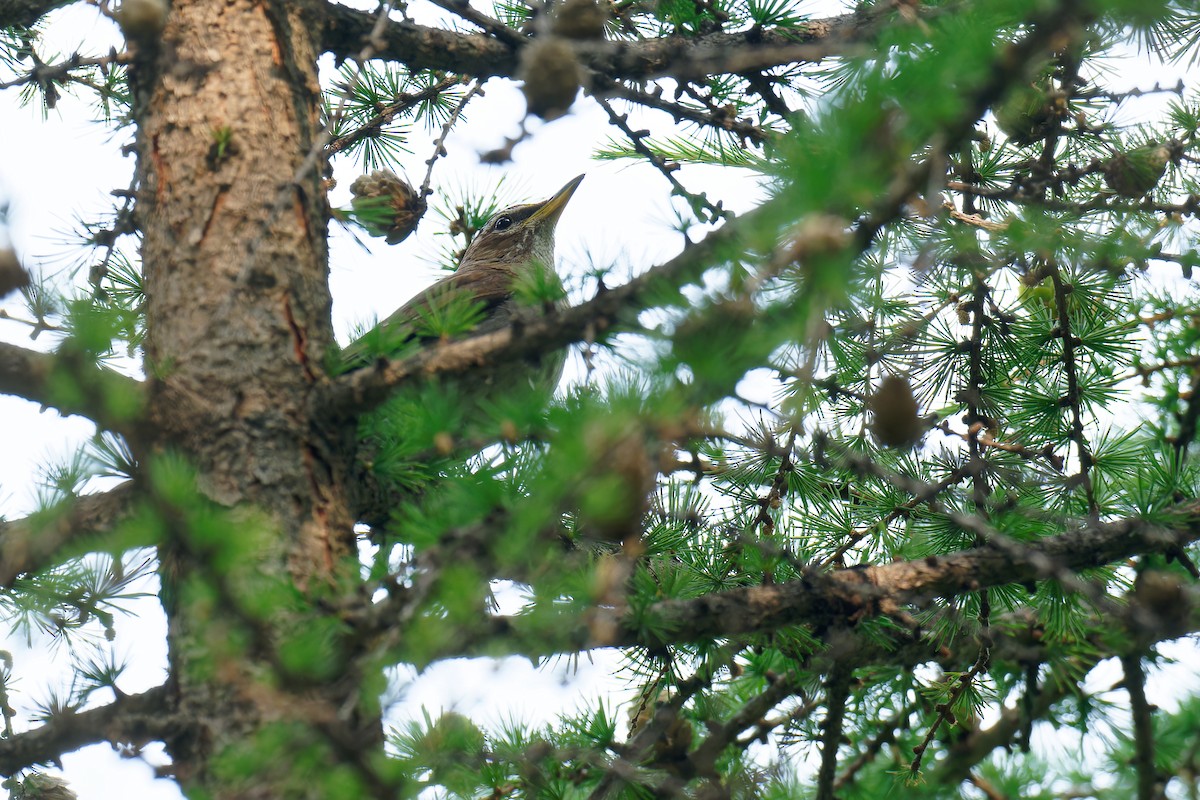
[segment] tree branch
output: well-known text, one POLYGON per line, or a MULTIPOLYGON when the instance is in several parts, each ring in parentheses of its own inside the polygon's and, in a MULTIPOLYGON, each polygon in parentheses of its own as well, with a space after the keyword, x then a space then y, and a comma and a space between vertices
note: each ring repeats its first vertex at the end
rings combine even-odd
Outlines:
POLYGON ((87 745, 102 742, 113 742, 142 744, 161 739, 178 728, 182 723, 175 715, 167 713, 170 707, 168 690, 164 685, 140 694, 121 696, 112 703, 85 711, 58 713, 42 726, 0 740, 0 775, 10 776, 27 767, 56 760, 66 753, 87 745))
POLYGON ((1141 653, 1122 654, 1121 660, 1124 676, 1124 685, 1129 695, 1134 732, 1133 742, 1135 753, 1134 762, 1137 775, 1137 800, 1156 800, 1161 796, 1160 783, 1156 768, 1155 745, 1152 714, 1154 709, 1148 701, 1145 692, 1145 676, 1141 663, 1141 653))
MULTIPOLYGON (((1080 687, 1073 679, 1046 680, 1043 688, 1027 687, 1026 692, 1037 692, 1032 703, 1022 702, 1002 710, 997 721, 987 728, 972 730, 950 747, 945 756, 926 776, 930 785, 953 785, 969 779, 973 768, 998 748, 1008 746, 1027 724, 1048 714, 1055 705, 1080 687)), ((1094 654, 1079 662, 1071 663, 1073 674, 1086 674, 1103 659, 1099 654, 1094 654)))
MULTIPOLYGON (((1169 529, 1134 519, 1095 524, 1024 545, 1029 557, 1015 560, 1010 550, 989 545, 946 555, 882 565, 822 572, 813 569, 798 580, 778 584, 742 587, 686 600, 662 600, 632 616, 622 616, 610 609, 589 609, 589 624, 579 624, 578 613, 564 611, 561 620, 552 623, 539 615, 534 629, 526 616, 489 616, 486 630, 477 630, 470 647, 434 656, 445 657, 495 652, 498 640, 509 640, 514 650, 531 656, 601 647, 650 647, 766 633, 800 624, 825 632, 847 623, 894 612, 898 606, 995 586, 1029 583, 1053 577, 1061 571, 1095 568, 1140 554, 1170 552, 1200 539, 1199 500, 1181 507, 1179 525, 1169 529)), ((394 603, 380 603, 367 612, 369 626, 386 626, 394 603)), ((1145 616, 1137 616, 1139 626, 1146 622, 1145 616)))
POLYGON ((65 416, 78 414, 94 420, 100 427, 123 432, 138 415, 142 401, 142 383, 92 363, 86 357, 66 351, 42 353, 0 341, 0 393, 14 395, 53 408, 65 416))
POLYGON ((845 668, 833 671, 827 682, 826 715, 820 726, 821 730, 821 758, 816 787, 816 800, 832 800, 835 796, 834 783, 838 761, 838 751, 843 738, 843 728, 850 689, 853 677, 850 670, 845 668))
MULTIPOLYGON (((717 763, 726 748, 735 743, 737 736, 747 729, 761 725, 769 711, 789 697, 799 693, 803 699, 801 682, 794 673, 789 673, 775 679, 761 692, 748 700, 724 722, 713 722, 709 728, 709 735, 687 756, 698 775, 717 775, 717 763)), ((810 709, 810 704, 806 702, 801 707, 810 709)))
MULTIPOLYGON (((708 75, 753 71, 798 62, 818 62, 832 55, 847 52, 872 20, 871 14, 850 14, 809 21, 793 31, 719 32, 697 37, 669 37, 636 41, 574 42, 572 46, 581 64, 614 79, 644 80, 669 74, 678 79, 698 79, 708 75)), ((413 69, 439 69, 480 78, 515 75, 518 70, 518 42, 507 43, 487 34, 457 32, 392 20, 388 24, 377 56, 403 62, 413 69)), ((353 57, 373 30, 374 15, 329 2, 322 47, 340 58, 353 57)))
POLYGON ((39 21, 43 16, 56 9, 71 4, 77 0, 0 0, 0 28, 17 27, 31 27, 39 21))
MULTIPOLYGON (((762 632, 796 624, 810 624, 822 629, 847 619, 874 616, 899 604, 1000 585, 1021 584, 1052 577, 1052 572, 1060 569, 1079 570, 1097 567, 1138 554, 1153 552, 1164 553, 1200 539, 1200 522, 1193 517, 1200 504, 1193 503, 1177 528, 1165 529, 1134 519, 1092 525, 1025 545, 1031 557, 1017 561, 1004 549, 988 546, 920 560, 810 574, 797 581, 769 586, 744 587, 691 600, 662 601, 648 610, 672 641, 695 640, 762 632)), ((628 627, 621 627, 621 645, 633 644, 628 627)))
POLYGON ((436 5, 470 22, 501 42, 511 47, 520 47, 525 37, 519 32, 514 30, 498 20, 472 7, 468 0, 432 0, 436 5))
POLYGON ((71 498, 51 508, 17 521, 0 523, 0 587, 9 588, 19 576, 39 570, 61 559, 64 547, 87 536, 106 531, 131 508, 134 495, 132 482, 127 482, 107 492, 71 498))
POLYGON ((362 140, 379 136, 390 123, 398 116, 409 110, 438 97, 442 93, 462 83, 462 79, 454 77, 445 77, 419 91, 410 94, 405 92, 398 93, 391 102, 381 106, 372 117, 357 127, 340 136, 331 139, 325 147, 326 156, 331 156, 343 151, 362 140))

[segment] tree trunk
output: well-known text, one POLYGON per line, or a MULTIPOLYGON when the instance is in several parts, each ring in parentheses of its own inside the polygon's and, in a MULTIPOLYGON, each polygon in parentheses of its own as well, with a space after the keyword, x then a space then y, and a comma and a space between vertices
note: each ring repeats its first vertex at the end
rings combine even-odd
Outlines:
MULTIPOLYGON (((326 204, 314 149, 321 147, 317 70, 318 5, 302 0, 174 0, 159 44, 143 49, 134 76, 140 178, 139 205, 147 302, 146 374, 150 379, 150 424, 139 446, 143 457, 179 452, 197 472, 200 492, 219 506, 260 509, 269 523, 246 518, 233 530, 256 539, 253 564, 238 563, 310 598, 356 568, 345 479, 354 441, 312 419, 309 400, 323 378, 322 360, 333 342, 327 277, 326 204)), ((256 788, 215 781, 212 758, 242 750, 264 723, 289 718, 288 690, 342 708, 337 690, 310 683, 277 691, 263 690, 263 663, 278 667, 277 636, 287 622, 283 608, 265 615, 240 600, 255 638, 239 658, 222 659, 219 623, 206 617, 212 606, 187 593, 189 575, 212 563, 192 516, 161 499, 159 511, 165 518, 164 569, 172 669, 189 734, 167 743, 185 792, 203 787, 217 797, 273 796, 266 774, 256 788)), ((215 576, 222 592, 238 596, 237 575, 215 576)), ((378 738, 378 718, 361 722, 368 738, 378 738)))

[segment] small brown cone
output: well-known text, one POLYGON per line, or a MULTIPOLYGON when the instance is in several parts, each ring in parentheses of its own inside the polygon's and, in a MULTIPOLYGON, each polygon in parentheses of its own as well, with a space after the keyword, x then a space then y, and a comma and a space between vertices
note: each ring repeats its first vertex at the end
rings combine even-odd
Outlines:
POLYGON ((518 77, 524 81, 523 91, 526 97, 528 113, 534 114, 546 120, 553 120, 567 113, 581 87, 580 68, 570 44, 565 40, 555 37, 546 37, 533 40, 521 52, 518 77))
POLYGON ((354 213, 354 218, 371 236, 382 237, 390 244, 397 244, 409 236, 416 228, 426 208, 426 203, 408 183, 391 172, 384 170, 361 176, 352 183, 350 189, 354 197, 351 203, 354 213))
POLYGON ((927 428, 925 421, 919 415, 919 410, 909 379, 893 375, 884 378, 878 389, 868 402, 868 407, 874 417, 871 429, 879 443, 886 447, 899 448, 910 448, 921 440, 927 428))
POLYGON ((114 10, 113 15, 127 41, 147 41, 156 38, 163 30, 169 10, 166 0, 122 0, 121 4, 114 10))
POLYGON ((1028 145, 1043 139, 1053 131, 1060 118, 1060 112, 1050 93, 1050 80, 1042 80, 1030 85, 1015 87, 993 110, 997 125, 1017 145, 1028 145))
POLYGON ((650 446, 640 428, 623 429, 601 421, 594 424, 585 434, 589 452, 598 456, 601 467, 583 481, 585 490, 581 498, 580 517, 581 529, 589 536, 600 540, 618 542, 632 539, 641 529, 641 520, 649 507, 649 495, 654 491, 657 469, 649 450, 650 446))
POLYGON ((1165 173, 1170 157, 1170 151, 1166 146, 1159 144, 1149 144, 1114 156, 1105 167, 1104 173, 1106 184, 1117 194, 1128 199, 1138 199, 1154 189, 1165 173))
POLYGON ((575 40, 594 40, 603 38, 608 17, 608 2, 604 0, 564 0, 554 11, 551 24, 551 32, 558 36, 575 40))

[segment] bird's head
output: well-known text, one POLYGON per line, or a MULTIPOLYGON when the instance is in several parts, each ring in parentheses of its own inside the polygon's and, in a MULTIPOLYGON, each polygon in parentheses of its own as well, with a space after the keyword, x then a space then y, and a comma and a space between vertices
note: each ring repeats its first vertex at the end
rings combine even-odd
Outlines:
POLYGON ((579 174, 553 196, 545 201, 508 207, 493 215, 475 237, 465 252, 458 271, 477 265, 483 266, 510 265, 514 273, 532 263, 554 269, 554 234, 557 222, 572 195, 585 176, 579 174))

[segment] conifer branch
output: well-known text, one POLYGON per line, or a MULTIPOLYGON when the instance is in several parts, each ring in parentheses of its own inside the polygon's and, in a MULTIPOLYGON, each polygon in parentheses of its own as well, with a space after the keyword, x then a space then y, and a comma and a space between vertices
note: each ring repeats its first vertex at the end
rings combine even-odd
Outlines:
POLYGON ((821 756, 815 794, 816 800, 834 800, 835 795, 834 784, 838 759, 838 753, 842 740, 846 711, 853 675, 849 669, 842 668, 834 671, 827 680, 826 693, 826 714, 821 723, 821 756))
POLYGON ((8 522, 0 522, 0 587, 10 587, 19 576, 41 570, 65 558, 65 552, 74 544, 88 537, 104 534, 129 511, 134 499, 133 484, 128 482, 105 492, 69 498, 50 508, 25 518, 8 522))
MULTIPOLYGON (((489 651, 497 640, 508 640, 516 651, 533 657, 600 647, 644 647, 656 649, 667 645, 764 634, 802 624, 817 632, 842 629, 848 622, 889 615, 906 604, 926 605, 936 599, 997 586, 1029 584, 1103 566, 1138 555, 1170 553, 1200 540, 1200 499, 1177 507, 1176 524, 1170 527, 1133 519, 1087 525, 1053 536, 1019 545, 1019 555, 1010 547, 984 546, 939 556, 824 572, 812 569, 794 581, 736 588, 689 599, 659 601, 627 618, 609 609, 592 609, 591 624, 582 624, 573 612, 565 612, 552 624, 542 619, 533 630, 525 617, 489 616, 471 647, 456 646, 434 656, 442 658, 489 651)), ((1161 619, 1145 610, 1110 602, 1101 609, 1109 626, 1123 624, 1132 630, 1141 629, 1158 638, 1179 636, 1200 624, 1195 605, 1179 612, 1184 628, 1174 619, 1161 619)), ((387 626, 400 606, 383 602, 363 611, 358 624, 368 629, 387 626)), ((979 645, 973 633, 963 642, 973 647, 967 668, 979 658, 979 645)), ((471 532, 470 538, 485 541, 496 536, 491 527, 471 532)), ((1015 658, 998 645, 992 648, 992 659, 1015 658)), ((842 658, 858 645, 830 648, 842 658)), ((928 643, 917 645, 928 656, 928 643)), ((503 530, 503 521, 496 520, 496 530, 503 530)), ((992 625, 995 637, 1001 625, 992 625)))
MULTIPOLYGON (((128 53, 111 50, 108 54, 101 56, 87 57, 77 52, 56 64, 45 64, 33 54, 34 66, 10 81, 0 81, 0 90, 27 85, 37 86, 49 97, 57 97, 57 90, 52 88, 54 84, 77 83, 103 94, 107 90, 88 79, 74 74, 78 70, 85 70, 97 67, 104 69, 128 63, 130 58, 128 53)), ((49 106, 53 108, 53 102, 46 101, 49 106)))
MULTIPOLYGON (((771 679, 764 690, 748 700, 723 723, 715 723, 710 727, 708 736, 689 754, 689 759, 698 774, 715 774, 717 762, 726 749, 732 745, 739 744, 738 737, 743 731, 752 728, 758 729, 758 736, 765 739, 766 731, 761 730, 766 715, 776 706, 790 697, 798 695, 803 699, 803 690, 796 674, 791 673, 771 679)), ((811 711, 816 702, 815 698, 809 702, 801 704, 800 709, 811 711)))
POLYGON ((1093 457, 1083 425, 1085 399, 1082 395, 1079 376, 1080 368, 1076 353, 1081 343, 1072 329, 1069 293, 1074 290, 1065 283, 1056 264, 1049 266, 1050 277, 1053 282, 1055 303, 1058 317, 1055 333, 1062 343, 1062 362, 1067 384, 1064 399, 1071 413, 1069 438, 1075 445, 1080 469, 1073 477, 1080 481, 1086 496, 1090 515, 1096 519, 1100 515, 1091 475, 1093 457))
MULTIPOLYGON (((1179 524, 1168 529, 1132 519, 1093 525, 1022 545, 1026 556, 1016 561, 1007 549, 989 546, 919 560, 809 574, 788 583, 729 590, 692 600, 665 600, 650 608, 657 627, 670 632, 665 638, 671 642, 695 641, 710 637, 740 636, 803 623, 821 630, 845 620, 877 615, 895 605, 986 588, 1056 578, 1061 570, 1081 571, 1143 553, 1164 553, 1200 540, 1200 524, 1195 519, 1200 503, 1180 507, 1179 524)), ((595 646, 645 644, 627 628, 611 642, 595 642, 595 646)))
POLYGON ((1135 754, 1134 763, 1137 774, 1137 800, 1157 800, 1162 797, 1155 756, 1155 742, 1152 716, 1154 709, 1147 700, 1145 689, 1145 676, 1141 663, 1141 653, 1132 653, 1121 656, 1121 662, 1124 675, 1123 684, 1129 695, 1134 732, 1133 741, 1135 754))
MULTIPOLYGON (((871 16, 852 13, 803 23, 788 33, 767 30, 733 33, 719 32, 697 37, 676 36, 638 41, 577 42, 572 45, 582 65, 616 80, 643 80, 666 75, 682 78, 702 78, 707 75, 753 71, 796 62, 817 62, 857 47, 864 31, 870 30, 871 16)), ((530 39, 522 34, 503 34, 504 38, 482 33, 463 33, 392 20, 383 33, 379 57, 405 62, 411 69, 439 69, 480 78, 517 75, 519 48, 530 39)), ((372 15, 329 2, 323 46, 340 59, 355 55, 376 21, 372 15)), ((465 13, 466 4, 446 3, 456 13, 465 13)), ((470 21, 488 27, 484 16, 475 12, 479 19, 470 21)))
POLYGON ((0 775, 10 776, 28 767, 58 761, 63 755, 86 745, 104 742, 120 744, 146 744, 178 733, 188 725, 180 714, 171 713, 170 692, 166 686, 160 686, 139 694, 119 696, 113 703, 82 711, 63 711, 50 718, 44 725, 0 740, 0 775))
POLYGON ((651 754, 656 746, 668 736, 669 732, 678 722, 678 716, 684 704, 699 692, 710 686, 715 676, 712 670, 706 668, 680 683, 667 702, 660 704, 640 726, 635 722, 620 758, 610 768, 589 796, 589 800, 604 800, 614 795, 624 777, 619 769, 612 768, 622 765, 639 764, 651 754))
POLYGON ((501 42, 511 47, 519 47, 526 41, 524 36, 496 19, 472 7, 468 0, 432 0, 436 5, 455 14, 478 27, 484 32, 494 37, 501 42))
POLYGON ((897 730, 904 725, 915 710, 915 705, 911 704, 900 709, 892 716, 882 722, 877 733, 868 741, 866 745, 850 764, 835 779, 832 786, 834 793, 852 782, 857 774, 865 767, 874 761, 882 751, 884 746, 892 743, 895 739, 897 730))
POLYGON ((773 134, 770 129, 752 124, 749 120, 738 117, 736 108, 701 110, 663 97, 662 87, 658 86, 649 91, 643 91, 619 82, 611 81, 594 90, 598 94, 613 96, 637 105, 656 109, 671 115, 677 122, 687 121, 719 131, 724 131, 738 137, 744 144, 748 141, 758 146, 769 140, 773 134))
POLYGON ((696 194, 686 189, 675 174, 681 166, 678 162, 670 161, 652 150, 646 142, 650 134, 650 130, 634 130, 629 124, 629 114, 619 114, 609 102, 598 96, 594 98, 608 116, 610 124, 618 128, 629 141, 633 149, 660 172, 672 186, 672 193, 686 199, 698 217, 702 211, 708 215, 704 222, 715 223, 730 216, 728 211, 723 208, 720 201, 714 204, 704 193, 696 194))
POLYGON ((429 86, 412 93, 404 92, 397 94, 393 101, 379 108, 373 116, 354 129, 331 139, 325 147, 326 155, 332 155, 345 150, 361 140, 377 136, 397 117, 420 105, 437 99, 440 94, 462 83, 461 79, 454 77, 443 77, 429 86))
POLYGON ((0 28, 29 28, 33 26, 44 16, 54 10, 70 4, 77 0, 0 0, 0 28))
POLYGON ((954 707, 966 693, 970 691, 974 682, 981 676, 990 665, 990 654, 986 646, 981 645, 978 657, 970 669, 957 675, 953 680, 948 697, 935 707, 936 714, 921 741, 913 750, 914 757, 909 766, 910 775, 915 778, 919 775, 924 756, 941 726, 945 724, 951 725, 955 724, 954 707))
POLYGON ((140 382, 95 364, 84 356, 64 350, 54 353, 43 353, 0 341, 0 394, 13 395, 56 410, 64 416, 81 415, 93 420, 101 427, 116 431, 127 430, 138 412, 143 390, 140 382))
MULTIPOLYGON (((1003 708, 997 720, 988 728, 975 728, 968 731, 925 776, 929 783, 943 786, 956 785, 970 778, 973 768, 997 749, 1011 746, 1015 738, 1032 722, 1044 717, 1061 701, 1078 688, 1074 682, 1061 676, 1057 681, 1053 677, 1041 686, 1026 686, 1026 696, 1014 705, 1003 708)), ((1080 674, 1086 674, 1103 659, 1097 655, 1090 655, 1073 661, 1072 668, 1080 674)))

